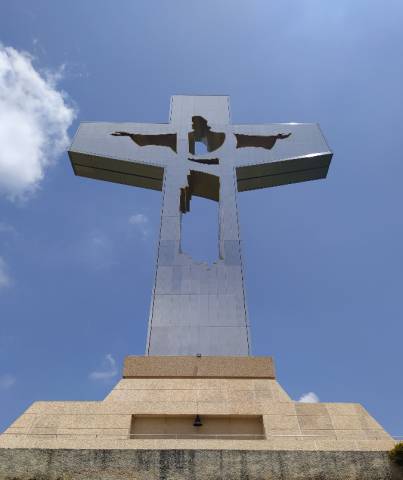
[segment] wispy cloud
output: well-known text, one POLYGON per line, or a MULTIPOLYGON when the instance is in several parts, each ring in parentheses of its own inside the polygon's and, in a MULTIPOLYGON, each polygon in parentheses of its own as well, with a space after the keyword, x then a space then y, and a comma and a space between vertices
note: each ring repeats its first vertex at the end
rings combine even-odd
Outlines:
POLYGON ((298 401, 304 403, 315 403, 319 402, 319 397, 313 392, 309 392, 305 394, 304 394, 300 397, 298 401))
POLYGON ((103 361, 100 369, 92 372, 89 375, 89 379, 97 381, 103 381, 113 379, 118 373, 116 365, 116 361, 111 354, 106 354, 103 361))
POLYGON ((14 386, 16 382, 16 377, 10 374, 2 374, 4 375, 0 375, 0 389, 5 390, 7 390, 14 386))
POLYGON ((74 109, 66 104, 66 95, 57 89, 56 84, 60 77, 61 71, 51 74, 49 72, 42 74, 35 69, 32 63, 32 58, 27 52, 20 52, 10 47, 5 47, 0 43, 0 194, 11 200, 23 199, 34 192, 38 187, 45 174, 46 169, 67 146, 69 141, 67 131, 75 116, 74 109))
POLYGON ((117 258, 116 249, 113 242, 110 237, 100 230, 90 232, 85 238, 85 241, 80 250, 80 255, 83 255, 86 262, 94 268, 101 270, 109 268, 117 264, 117 258))
POLYGON ((92 247, 95 248, 104 249, 108 247, 109 246, 109 242, 106 236, 103 234, 99 232, 93 232, 90 236, 89 241, 92 247))
POLYGON ((1 222, 0 220, 0 234, 7 234, 7 233, 11 234, 15 234, 17 233, 15 228, 11 225, 5 222, 1 222))
POLYGON ((12 285, 12 280, 8 272, 8 268, 6 264, 6 263, 2 257, 0 257, 0 290, 4 288, 8 287, 12 285))
POLYGON ((144 238, 148 236, 149 232, 149 221, 148 217, 144 214, 140 213, 133 215, 129 217, 129 222, 130 224, 135 226, 135 227, 141 234, 144 238))

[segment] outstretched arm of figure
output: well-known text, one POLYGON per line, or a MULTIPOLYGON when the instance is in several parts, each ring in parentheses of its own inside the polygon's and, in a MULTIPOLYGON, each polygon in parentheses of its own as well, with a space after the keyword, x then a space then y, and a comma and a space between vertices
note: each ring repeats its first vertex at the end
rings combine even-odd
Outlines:
POLYGON ((131 133, 123 131, 117 131, 110 134, 116 136, 127 136, 131 138, 138 146, 157 146, 168 147, 172 149, 176 154, 177 150, 177 135, 169 133, 170 134, 145 134, 131 133))
POLYGON ((161 190, 165 167, 176 159, 176 135, 168 124, 104 123, 90 123, 81 124, 69 150, 69 154, 74 170, 77 175, 152 189, 161 190), (148 148, 141 148, 147 145, 151 146, 148 148))
POLYGON ((239 191, 249 190, 317 179, 326 177, 332 154, 317 124, 271 124, 267 125, 234 125, 233 130, 237 143, 234 157, 235 161, 239 191))
POLYGON ((269 136, 259 135, 235 134, 236 139, 237 141, 236 148, 255 147, 262 148, 270 150, 275 144, 278 139, 284 139, 288 138, 291 134, 291 132, 286 134, 281 133, 276 135, 267 135, 269 136))

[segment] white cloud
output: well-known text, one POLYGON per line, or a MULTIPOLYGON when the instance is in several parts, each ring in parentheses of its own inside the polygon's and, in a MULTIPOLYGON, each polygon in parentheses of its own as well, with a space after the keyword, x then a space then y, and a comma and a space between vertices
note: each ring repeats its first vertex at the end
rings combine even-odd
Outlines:
POLYGON ((0 257, 0 290, 7 287, 11 286, 12 282, 11 278, 8 272, 8 269, 6 263, 2 257, 0 257))
POLYGON ((27 52, 20 52, 10 47, 0 46, 0 194, 11 200, 23 199, 36 190, 44 176, 46 168, 53 163, 56 157, 67 148, 69 140, 67 131, 75 116, 74 110, 66 104, 65 95, 56 89, 56 83, 61 73, 48 74, 41 74, 32 66, 32 58, 27 52))
POLYGON ((319 402, 319 397, 313 392, 309 392, 305 394, 304 394, 300 397, 298 401, 304 403, 315 403, 319 402))
POLYGON ((5 374, 0 376, 0 389, 5 390, 9 389, 14 386, 16 382, 16 378, 12 375, 10 374, 5 374))
POLYGON ((118 373, 116 365, 116 362, 114 358, 111 354, 107 354, 103 360, 101 369, 94 371, 89 374, 89 378, 92 380, 109 380, 116 376, 118 373))
POLYGON ((143 236, 144 237, 148 236, 149 230, 149 220, 147 216, 141 213, 139 213, 133 215, 129 217, 129 223, 137 228, 143 236))

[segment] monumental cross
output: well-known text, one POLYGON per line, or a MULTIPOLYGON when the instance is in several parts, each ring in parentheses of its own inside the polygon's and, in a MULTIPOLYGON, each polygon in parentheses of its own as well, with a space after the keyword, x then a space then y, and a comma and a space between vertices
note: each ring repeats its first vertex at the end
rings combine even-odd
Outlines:
MULTIPOLYGON (((171 100, 170 121, 165 124, 118 123, 82 123, 69 150, 69 154, 75 173, 81 176, 162 191, 163 195, 156 273, 150 312, 146 353, 150 355, 206 355, 242 356, 250 354, 250 337, 244 287, 237 204, 237 192, 318 179, 326 177, 332 154, 317 124, 296 124, 230 125, 229 100, 228 96, 173 96, 171 100), (193 194, 219 203, 219 251, 217 261, 211 265, 195 261, 181 249, 181 216, 189 212, 193 194), (197 154, 199 144, 204 144, 205 153, 197 154)), ((257 206, 255 213, 259 216, 261 208, 257 206)))
MULTIPOLYGON (((266 356, 251 356, 244 288, 238 220, 237 192, 323 178, 327 175, 331 155, 317 124, 232 125, 229 121, 229 102, 226 96, 174 96, 171 102, 170 122, 166 124, 106 123, 83 123, 80 127, 69 152, 76 175, 163 191, 163 196, 156 274, 151 304, 146 356, 130 355, 125 358, 122 378, 103 401, 79 401, 35 402, 0 437, 0 480, 36 478, 46 480, 64 477, 71 479, 92 478, 102 480, 144 478, 151 480, 191 478, 195 480, 234 478, 241 480, 296 480, 318 478, 333 480, 348 478, 352 480, 395 478, 387 453, 396 443, 361 405, 352 403, 307 403, 293 401, 276 380, 273 358, 266 356), (214 264, 198 263, 181 249, 181 216, 192 210, 192 196, 199 196, 219 203, 219 252, 214 264)), ((255 205, 254 216, 262 220, 263 205, 255 205)))

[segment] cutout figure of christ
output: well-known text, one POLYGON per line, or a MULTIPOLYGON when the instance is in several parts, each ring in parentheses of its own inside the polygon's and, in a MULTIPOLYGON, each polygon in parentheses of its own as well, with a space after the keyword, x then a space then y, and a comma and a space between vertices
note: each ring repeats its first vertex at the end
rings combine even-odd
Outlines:
MULTIPOLYGON (((189 152, 194 155, 188 158, 189 161, 206 165, 219 165, 219 158, 205 158, 205 156, 195 156, 195 141, 201 141, 207 146, 207 152, 212 152, 220 148, 225 143, 225 132, 213 132, 206 119, 200 116, 192 116, 192 122, 193 130, 188 134, 189 152)), ((187 180, 187 184, 180 188, 180 197, 178 203, 178 208, 182 214, 190 211, 190 203, 192 196, 198 189, 213 192, 208 197, 219 202, 219 182, 215 176, 190 170, 187 180)), ((114 136, 128 137, 139 146, 159 146, 171 148, 176 154, 177 150, 177 134, 144 135, 122 131, 110 133, 114 136)), ((280 134, 267 136, 259 135, 252 135, 234 134, 237 141, 236 148, 242 148, 249 147, 271 149, 275 144, 277 140, 288 138, 292 133, 285 134, 279 133, 280 134)))

